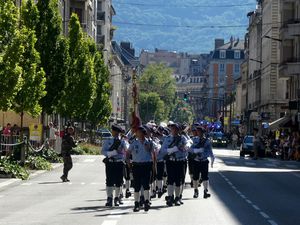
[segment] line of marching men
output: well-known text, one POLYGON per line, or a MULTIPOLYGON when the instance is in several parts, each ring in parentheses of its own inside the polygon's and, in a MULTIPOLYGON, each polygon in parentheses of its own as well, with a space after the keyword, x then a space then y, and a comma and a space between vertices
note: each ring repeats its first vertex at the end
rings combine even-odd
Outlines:
POLYGON ((199 194, 198 188, 202 183, 204 188, 203 195, 204 198, 209 198, 208 185, 209 176, 208 178, 209 164, 213 167, 214 157, 210 141, 206 136, 206 130, 198 124, 194 124, 190 127, 174 123, 170 123, 167 127, 158 126, 150 123, 132 130, 126 137, 123 133, 122 128, 117 125, 112 125, 112 138, 105 141, 102 148, 102 153, 106 158, 102 161, 105 163, 106 175, 107 207, 118 206, 123 203, 122 200, 123 194, 122 189, 125 177, 126 198, 131 197, 130 187, 134 187, 134 212, 138 212, 143 207, 146 212, 151 208, 151 198, 158 196, 160 199, 166 191, 167 195, 165 198, 167 206, 179 206, 183 204, 182 198, 185 182, 185 178, 188 167, 191 178, 191 185, 194 189, 194 198, 198 198, 199 194))

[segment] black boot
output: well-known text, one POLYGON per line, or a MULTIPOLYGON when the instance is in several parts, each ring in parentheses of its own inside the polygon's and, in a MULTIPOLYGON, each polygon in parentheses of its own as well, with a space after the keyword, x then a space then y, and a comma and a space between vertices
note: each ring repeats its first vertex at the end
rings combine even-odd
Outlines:
POLYGON ((151 195, 151 199, 154 198, 156 198, 156 192, 157 191, 153 190, 153 194, 151 195))
POLYGON ((158 198, 161 198, 163 194, 164 193, 160 190, 158 190, 158 198))
POLYGON ((193 198, 198 198, 199 194, 199 193, 198 189, 194 189, 194 193, 193 198))
POLYGON ((108 196, 107 201, 105 205, 107 207, 112 207, 113 205, 113 200, 110 196, 109 198, 108 196))
POLYGON ((178 197, 176 197, 174 201, 175 206, 180 206, 181 204, 179 200, 181 199, 178 197))
POLYGON ((126 192, 125 197, 127 198, 131 197, 131 193, 129 189, 127 189, 126 192))
POLYGON ((167 186, 163 186, 163 193, 166 193, 167 191, 167 186))
POLYGON ((208 193, 208 190, 204 190, 204 196, 202 196, 206 199, 212 196, 211 195, 211 194, 208 193))
POLYGON ((182 200, 182 195, 180 195, 179 200, 180 204, 183 205, 184 203, 182 200))
POLYGON ((116 197, 114 199, 114 205, 118 207, 119 205, 119 199, 120 198, 116 197))
POLYGON ((167 200, 167 204, 166 202, 167 206, 169 206, 169 207, 173 206, 174 200, 174 196, 168 196, 167 200))
POLYGON ((146 200, 144 204, 144 211, 147 212, 150 208, 150 204, 149 200, 146 200))
POLYGON ((124 204, 122 198, 120 197, 118 201, 119 203, 119 205, 123 205, 124 204))
POLYGON ((133 211, 135 212, 139 212, 140 210, 140 206, 139 202, 135 202, 135 205, 133 211))

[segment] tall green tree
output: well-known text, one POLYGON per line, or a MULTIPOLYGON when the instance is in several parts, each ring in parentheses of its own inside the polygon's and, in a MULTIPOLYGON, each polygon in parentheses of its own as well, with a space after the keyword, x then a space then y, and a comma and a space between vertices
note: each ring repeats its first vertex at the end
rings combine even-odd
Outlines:
POLYGON ((96 96, 96 77, 94 69, 94 60, 93 56, 90 51, 90 43, 87 39, 88 37, 83 33, 77 14, 72 14, 69 25, 69 44, 70 66, 68 72, 66 94, 63 100, 63 104, 65 111, 64 115, 71 117, 79 119, 84 120, 86 119, 96 96))
POLYGON ((92 123, 94 127, 97 125, 103 125, 107 123, 111 114, 112 108, 112 107, 110 99, 110 95, 111 87, 109 83, 109 72, 107 67, 104 63, 103 57, 102 56, 100 52, 96 52, 95 54, 94 61, 94 66, 96 78, 96 96, 94 100, 91 108, 88 115, 88 120, 92 123))
POLYGON ((62 108, 58 108, 61 98, 65 94, 66 82, 70 59, 69 56, 69 48, 68 43, 62 35, 62 19, 58 10, 58 0, 38 0, 36 5, 39 13, 38 22, 35 29, 38 40, 36 47, 40 54, 41 62, 41 66, 44 70, 46 74, 46 88, 47 94, 42 98, 41 103, 44 111, 49 114, 56 112, 60 112, 62 108))
POLYGON ((146 68, 139 81, 141 95, 143 93, 157 93, 161 101, 162 100, 164 104, 164 113, 161 118, 168 118, 174 106, 175 93, 176 89, 176 85, 174 77, 172 76, 173 72, 172 69, 168 68, 166 65, 162 64, 151 64, 146 68))
POLYGON ((194 116, 193 110, 190 104, 187 103, 181 100, 178 100, 176 105, 175 105, 174 109, 171 113, 171 115, 170 119, 175 122, 182 123, 187 123, 191 124, 193 122, 194 116))
POLYGON ((164 103, 161 99, 158 93, 153 92, 147 93, 141 93, 139 99, 140 110, 140 114, 142 121, 146 122, 152 120, 156 121, 157 122, 162 122, 162 121, 167 119, 164 109, 164 103))
POLYGON ((11 108, 12 100, 20 88, 22 83, 21 71, 21 67, 19 65, 19 57, 23 51, 24 47, 21 41, 18 29, 18 10, 15 5, 13 0, 0 0, 0 109, 5 110, 11 108))

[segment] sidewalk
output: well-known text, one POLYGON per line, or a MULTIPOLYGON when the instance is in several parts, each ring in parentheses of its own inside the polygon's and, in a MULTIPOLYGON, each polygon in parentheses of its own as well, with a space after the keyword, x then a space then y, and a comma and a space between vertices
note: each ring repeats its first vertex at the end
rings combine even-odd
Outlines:
MULTIPOLYGON (((16 185, 22 182, 22 180, 21 179, 11 178, 0 178, 0 191, 7 187, 16 185)), ((37 176, 45 173, 50 171, 44 170, 30 170, 30 175, 28 180, 29 180, 37 176)), ((51 171, 56 169, 62 166, 64 164, 60 163, 54 163, 53 162, 51 171)))

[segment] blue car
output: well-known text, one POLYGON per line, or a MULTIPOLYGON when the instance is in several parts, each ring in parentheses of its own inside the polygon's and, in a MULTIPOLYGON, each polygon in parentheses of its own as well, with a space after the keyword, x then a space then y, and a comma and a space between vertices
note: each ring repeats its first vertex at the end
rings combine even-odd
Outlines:
POLYGON ((241 145, 240 150, 240 156, 243 157, 246 155, 250 155, 252 158, 254 155, 254 151, 253 146, 254 146, 253 142, 254 136, 248 135, 246 136, 245 136, 241 145))

